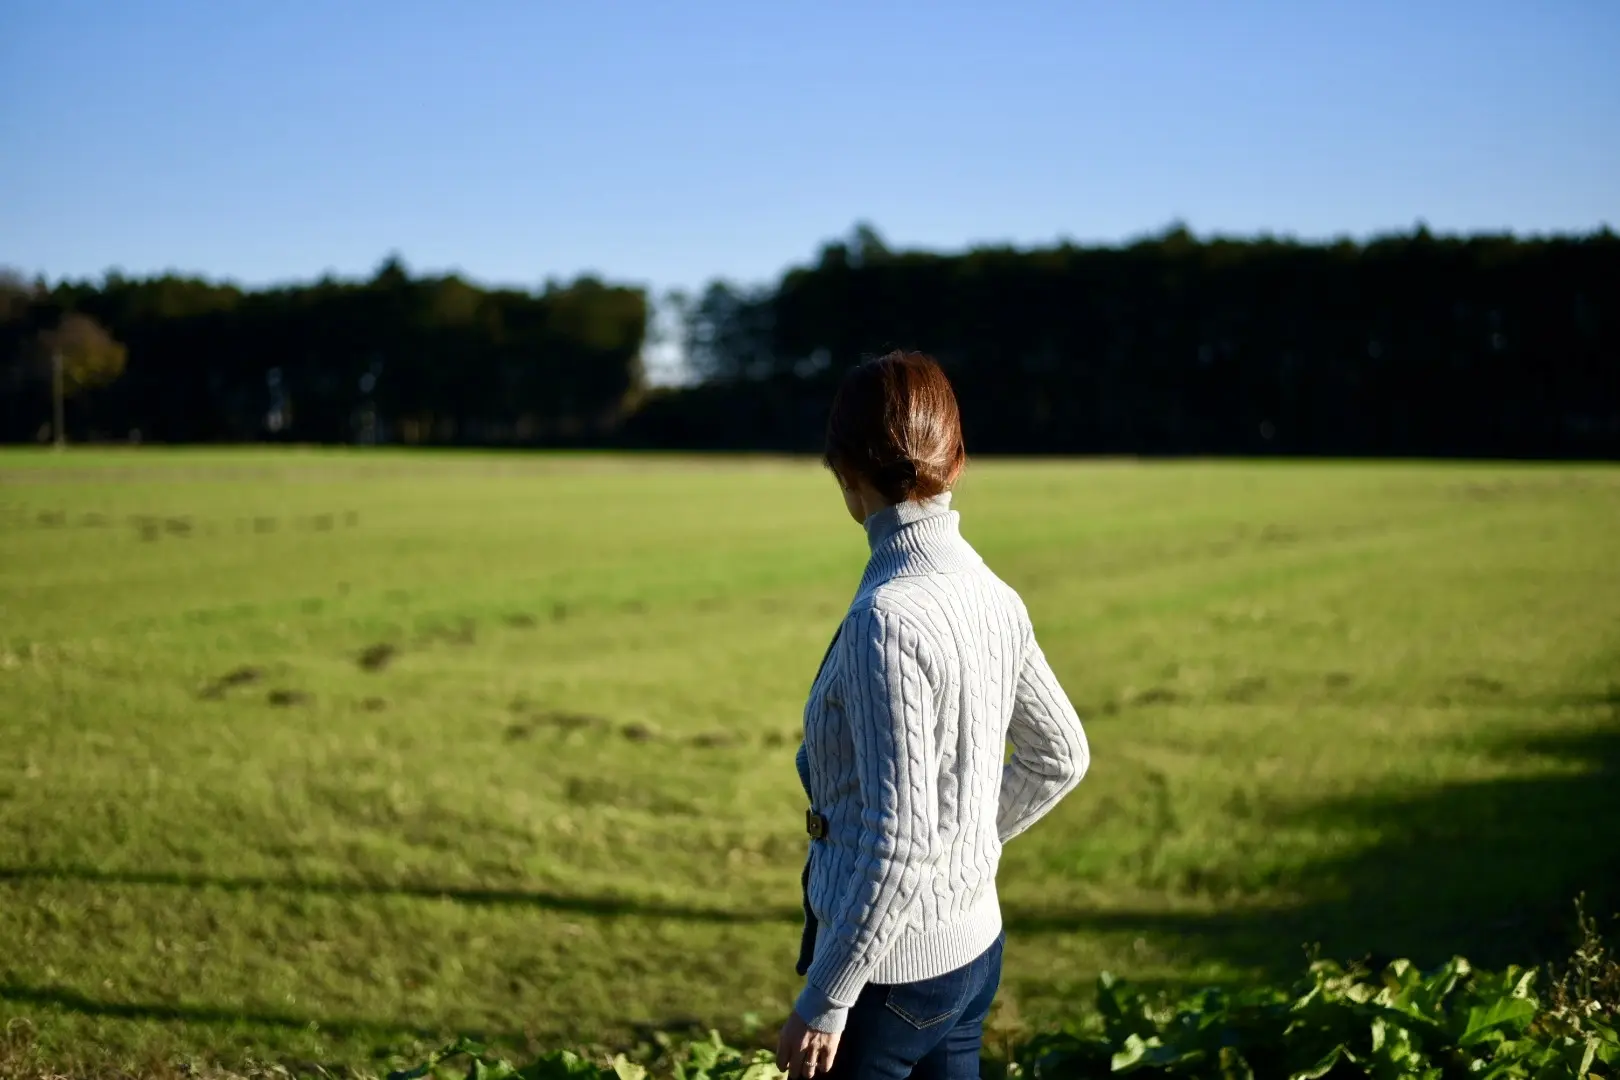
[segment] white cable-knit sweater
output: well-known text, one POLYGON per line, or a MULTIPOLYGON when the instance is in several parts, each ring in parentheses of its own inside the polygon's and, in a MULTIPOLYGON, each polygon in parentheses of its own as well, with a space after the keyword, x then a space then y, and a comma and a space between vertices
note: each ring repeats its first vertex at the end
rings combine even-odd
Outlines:
POLYGON ((994 942, 1002 929, 995 880, 1002 844, 1034 823, 1078 783, 1089 763, 1089 749, 1079 720, 1037 645, 1026 609, 1015 591, 996 577, 962 536, 948 495, 884 508, 865 522, 872 551, 861 585, 810 692, 797 767, 813 808, 828 819, 827 836, 811 842, 807 896, 817 924, 813 961, 795 1009, 812 1028, 838 1032, 864 984, 913 982, 941 975, 971 961, 994 942), (1007 740, 1015 752, 1004 766, 1007 740))

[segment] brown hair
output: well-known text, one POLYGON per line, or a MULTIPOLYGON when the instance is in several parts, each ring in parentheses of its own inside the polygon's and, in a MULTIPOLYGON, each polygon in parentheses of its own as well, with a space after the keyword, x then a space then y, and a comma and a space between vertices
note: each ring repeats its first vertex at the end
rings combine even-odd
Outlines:
POLYGON ((951 488, 966 459, 957 401, 947 376, 935 360, 922 352, 898 350, 857 365, 844 376, 834 399, 826 433, 825 463, 849 483, 861 477, 886 499, 895 503, 934 497, 951 488))

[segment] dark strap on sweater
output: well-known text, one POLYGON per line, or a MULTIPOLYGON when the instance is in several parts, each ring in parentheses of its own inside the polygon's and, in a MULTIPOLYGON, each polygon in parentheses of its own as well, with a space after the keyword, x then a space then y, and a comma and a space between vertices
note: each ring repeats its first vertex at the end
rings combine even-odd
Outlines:
MULTIPOLYGON (((805 918, 796 970, 798 975, 803 976, 807 974, 813 959, 818 922, 812 910, 808 892, 808 884, 813 847, 807 857, 801 876, 802 904, 805 918)), ((815 678, 818 680, 840 638, 843 625, 841 621, 823 655, 815 678)))
POLYGON ((808 858, 801 876, 804 915, 805 919, 801 935, 801 940, 798 959, 796 965, 796 973, 802 977, 807 974, 813 959, 818 922, 811 909, 808 893, 808 882, 810 865, 808 858))

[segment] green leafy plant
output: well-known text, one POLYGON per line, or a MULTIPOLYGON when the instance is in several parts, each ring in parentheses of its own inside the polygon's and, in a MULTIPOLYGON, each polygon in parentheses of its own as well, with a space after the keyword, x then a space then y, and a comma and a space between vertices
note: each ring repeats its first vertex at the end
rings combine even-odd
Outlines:
MULTIPOLYGON (((1580 940, 1569 963, 1549 971, 1546 1000, 1537 994, 1539 972, 1514 966, 1495 972, 1476 971, 1460 956, 1429 972, 1399 959, 1378 970, 1317 959, 1295 985, 1203 990, 1178 998, 1153 995, 1105 972, 1098 980, 1095 1012, 1081 1028, 1037 1036, 1014 1050, 999 1072, 1012 1080, 1071 1080, 1119 1075, 1240 1080, 1368 1078, 1372 1080, 1577 1080, 1620 1075, 1620 1035, 1616 1026, 1620 971, 1585 912, 1579 914, 1580 940)), ((519 1068, 472 1039, 450 1044, 413 1069, 391 1074, 388 1080, 423 1080, 464 1064, 465 1080, 780 1080, 771 1052, 732 1049, 712 1031, 706 1039, 684 1042, 659 1034, 655 1061, 636 1063, 623 1054, 596 1062, 569 1051, 553 1051, 519 1068)))
POLYGON ((1291 988, 1262 987, 1233 992, 1209 988, 1177 1001, 1152 997, 1107 974, 1099 979, 1097 1001, 1102 1030, 1039 1036, 1017 1051, 1011 1072, 1036 1080, 1137 1073, 1142 1076, 1312 1080, 1325 1077, 1364 1077, 1389 1080, 1477 1077, 1551 1080, 1609 1074, 1620 1061, 1620 1040, 1610 1017, 1590 1013, 1578 1030, 1556 1020, 1534 993, 1537 973, 1514 967, 1491 973, 1475 971, 1460 957, 1425 973, 1401 959, 1375 972, 1325 961, 1312 963, 1304 978, 1291 988))
MULTIPOLYGON (((468 1080, 649 1080, 648 1066, 631 1061, 622 1053, 599 1064, 566 1050, 552 1051, 523 1066, 515 1066, 477 1041, 463 1038, 433 1053, 426 1061, 414 1068, 389 1074, 388 1080, 419 1080, 448 1071, 447 1066, 467 1060, 462 1075, 468 1080)), ((717 1032, 711 1031, 707 1039, 681 1043, 660 1036, 662 1075, 677 1080, 777 1080, 784 1075, 776 1068, 774 1055, 765 1050, 743 1051, 727 1046, 717 1032)))

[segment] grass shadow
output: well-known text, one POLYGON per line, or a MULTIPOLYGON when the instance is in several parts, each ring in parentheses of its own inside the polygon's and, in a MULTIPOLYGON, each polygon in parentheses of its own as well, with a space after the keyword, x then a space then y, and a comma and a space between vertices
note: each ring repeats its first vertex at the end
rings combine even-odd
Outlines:
POLYGON ((1131 912, 1026 912, 1008 917, 1009 927, 1048 933, 1087 931, 1145 936, 1193 957, 1287 978, 1299 973, 1303 947, 1319 944, 1324 955, 1346 959, 1409 957, 1425 967, 1462 954, 1478 965, 1535 964, 1568 956, 1576 896, 1586 895, 1588 911, 1604 919, 1620 910, 1620 722, 1582 732, 1536 737, 1498 748, 1501 753, 1546 759, 1556 767, 1547 774, 1448 785, 1402 797, 1369 796, 1330 800, 1300 812, 1314 829, 1379 837, 1364 850, 1311 863, 1291 883, 1304 899, 1285 907, 1217 913, 1131 912))
POLYGON ((0 1001, 62 1010, 84 1016, 129 1020, 233 1025, 240 1024, 304 1031, 318 1030, 335 1036, 374 1039, 409 1037, 432 1039, 442 1036, 442 1032, 393 1021, 320 1017, 282 1012, 154 1002, 132 1002, 98 999, 67 988, 0 981, 0 1001))
POLYGON ((324 881, 244 876, 226 876, 164 871, 105 870, 81 866, 0 866, 0 882, 61 881, 100 885, 170 887, 247 892, 283 892, 353 898, 378 897, 403 897, 486 906, 526 906, 598 917, 632 916, 710 923, 801 923, 804 916, 798 907, 762 907, 747 909, 669 903, 613 896, 580 896, 533 889, 474 887, 408 883, 324 881))

